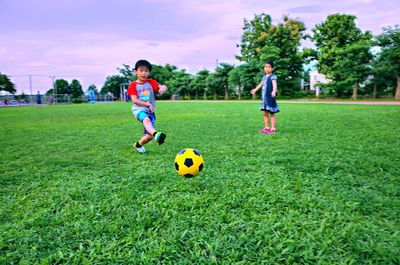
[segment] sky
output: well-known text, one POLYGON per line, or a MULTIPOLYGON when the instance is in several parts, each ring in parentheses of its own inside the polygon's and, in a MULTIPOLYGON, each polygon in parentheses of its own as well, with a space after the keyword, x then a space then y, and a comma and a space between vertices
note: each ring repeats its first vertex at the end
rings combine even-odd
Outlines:
MULTIPOLYGON (((111 1, 87 0, 0 0, 0 72, 9 76, 17 88, 17 93, 45 92, 52 87, 52 76, 56 79, 79 80, 85 92, 90 84, 94 84, 100 90, 107 76, 118 74, 117 68, 125 64, 132 66, 138 59, 146 59, 157 65, 172 64, 193 74, 203 69, 214 70, 218 62, 240 64, 235 58, 240 52, 236 45, 240 43, 243 30, 244 19, 251 20, 257 14, 265 13, 271 15, 274 24, 281 22, 284 15, 303 21, 309 34, 314 26, 325 21, 328 15, 338 13, 355 15, 357 26, 364 31, 369 30, 375 35, 380 34, 383 27, 399 24, 400 6, 398 0, 339 0, 335 1, 319 0, 290 0, 280 1, 258 0, 118 0, 111 1)), ((303 46, 311 45, 304 41, 303 46)))

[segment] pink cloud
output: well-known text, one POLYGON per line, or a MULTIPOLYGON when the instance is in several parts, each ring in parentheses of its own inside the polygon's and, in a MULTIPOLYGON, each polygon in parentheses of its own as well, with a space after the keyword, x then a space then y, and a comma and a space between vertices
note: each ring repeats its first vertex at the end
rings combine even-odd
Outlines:
MULTIPOLYGON (((278 4, 262 0, 220 0, 168 1, 152 0, 143 2, 141 7, 128 0, 123 0, 100 3, 94 0, 48 1, 43 0, 33 1, 22 0, 18 1, 2 0, 0 10, 0 71, 10 75, 40 75, 45 77, 34 77, 34 86, 44 92, 51 87, 51 80, 48 76, 64 77, 69 79, 76 78, 81 81, 85 89, 93 83, 100 89, 107 75, 117 74, 116 68, 126 64, 133 65, 137 59, 145 58, 156 64, 173 64, 194 73, 204 68, 214 70, 217 58, 220 62, 237 63, 235 56, 240 52, 236 47, 242 35, 243 19, 252 19, 255 14, 266 13, 272 16, 274 23, 280 22, 284 14, 304 21, 309 31, 316 24, 324 20, 328 14, 340 12, 353 14, 358 17, 357 23, 364 30, 370 30, 375 34, 379 34, 382 27, 396 24, 400 10, 397 1, 352 0, 348 1, 341 0, 334 2, 306 0, 298 1, 283 1, 278 4)), ((25 77, 16 77, 11 79, 16 83, 20 92, 30 86, 25 77)))

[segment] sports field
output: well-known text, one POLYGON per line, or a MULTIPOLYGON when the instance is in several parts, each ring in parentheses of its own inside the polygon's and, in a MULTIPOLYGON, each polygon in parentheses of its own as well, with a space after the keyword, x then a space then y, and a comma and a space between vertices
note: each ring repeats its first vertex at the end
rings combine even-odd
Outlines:
POLYGON ((166 144, 158 146, 154 141, 146 146, 149 154, 144 156, 134 152, 130 145, 141 136, 142 127, 132 116, 129 103, 44 106, 39 109, 32 107, 0 108, 0 264, 400 264, 400 106, 280 104, 281 110, 277 117, 279 133, 273 136, 258 133, 263 124, 258 102, 159 102, 157 106, 157 128, 167 134, 166 144), (185 147, 195 148, 202 153, 205 163, 202 173, 194 179, 185 179, 175 174, 174 156, 185 147))

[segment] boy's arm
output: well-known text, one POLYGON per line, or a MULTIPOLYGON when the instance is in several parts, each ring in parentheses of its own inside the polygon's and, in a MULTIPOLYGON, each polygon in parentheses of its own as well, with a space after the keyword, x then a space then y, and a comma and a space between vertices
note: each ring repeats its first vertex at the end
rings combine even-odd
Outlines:
POLYGON ((262 81, 257 85, 258 86, 249 92, 254 95, 254 93, 255 95, 257 91, 262 87, 263 83, 262 81))
POLYGON ((149 107, 149 108, 152 114, 154 111, 153 105, 150 102, 144 101, 139 100, 137 96, 138 95, 131 95, 131 99, 133 103, 139 106, 148 107, 149 107))

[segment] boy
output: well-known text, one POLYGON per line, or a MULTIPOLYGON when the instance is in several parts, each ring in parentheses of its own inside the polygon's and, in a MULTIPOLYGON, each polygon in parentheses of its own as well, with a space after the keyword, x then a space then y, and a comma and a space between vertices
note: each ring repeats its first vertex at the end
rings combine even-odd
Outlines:
POLYGON ((154 127, 156 117, 155 114, 155 93, 163 94, 167 91, 167 87, 164 85, 160 85, 156 80, 148 78, 152 69, 152 65, 146 60, 140 60, 136 62, 134 72, 137 78, 137 80, 130 83, 128 90, 128 95, 131 99, 133 104, 132 111, 136 119, 143 123, 144 127, 144 136, 132 146, 141 154, 145 154, 146 150, 143 145, 144 145, 153 139, 159 144, 163 144, 166 137, 165 133, 156 131, 154 127))

